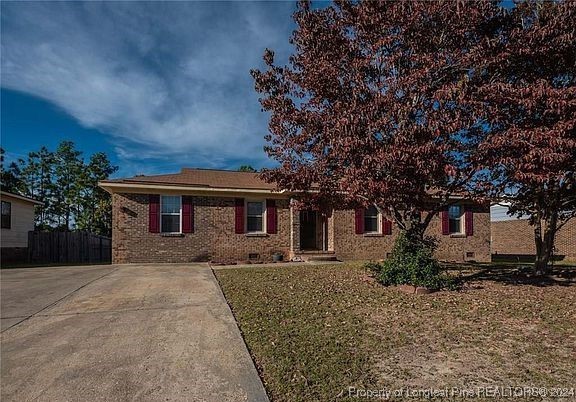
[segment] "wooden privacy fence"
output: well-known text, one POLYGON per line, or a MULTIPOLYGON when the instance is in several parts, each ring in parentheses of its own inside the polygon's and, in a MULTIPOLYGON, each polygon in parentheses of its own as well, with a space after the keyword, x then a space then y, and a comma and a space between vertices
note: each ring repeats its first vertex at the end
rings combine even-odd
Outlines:
POLYGON ((80 264, 103 263, 111 263, 111 240, 110 238, 82 231, 64 232, 52 232, 30 231, 28 235, 28 257, 30 263, 75 263, 80 264))

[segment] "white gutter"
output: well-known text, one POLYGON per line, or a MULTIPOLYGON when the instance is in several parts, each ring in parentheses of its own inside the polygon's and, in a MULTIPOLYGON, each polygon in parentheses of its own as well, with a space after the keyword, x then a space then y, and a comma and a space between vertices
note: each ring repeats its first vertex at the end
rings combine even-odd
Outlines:
POLYGON ((44 204, 40 201, 23 196, 16 194, 0 191, 0 195, 3 196, 10 197, 24 201, 29 202, 33 204, 39 205, 43 205, 44 204))

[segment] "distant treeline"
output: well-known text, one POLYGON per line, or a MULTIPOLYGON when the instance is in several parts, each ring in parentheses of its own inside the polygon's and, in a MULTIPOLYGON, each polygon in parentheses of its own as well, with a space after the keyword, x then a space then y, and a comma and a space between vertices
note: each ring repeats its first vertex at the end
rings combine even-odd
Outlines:
POLYGON ((98 181, 106 179, 117 170, 118 166, 113 166, 105 153, 99 152, 92 155, 86 160, 71 141, 62 141, 54 152, 43 146, 38 151, 29 153, 27 158, 13 161, 5 168, 4 157, 5 150, 1 148, 1 185, 3 190, 36 199, 44 204, 36 209, 35 227, 39 230, 84 230, 109 237, 111 233, 111 196, 96 185, 98 181))

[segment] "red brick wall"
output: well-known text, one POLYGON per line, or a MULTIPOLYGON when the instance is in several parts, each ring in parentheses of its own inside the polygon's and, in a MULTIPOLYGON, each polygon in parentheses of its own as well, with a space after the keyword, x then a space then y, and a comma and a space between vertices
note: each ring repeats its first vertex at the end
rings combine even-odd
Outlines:
POLYGON ((195 232, 178 237, 166 237, 158 233, 148 233, 148 194, 113 194, 113 204, 112 257, 114 263, 127 263, 150 262, 165 263, 215 260, 238 261, 248 260, 248 253, 259 253, 261 260, 270 260, 273 252, 283 252, 287 259, 289 254, 290 213, 288 200, 276 200, 278 217, 277 224, 277 234, 267 234, 259 237, 235 233, 235 217, 234 198, 212 197, 194 197, 195 232))
MULTIPOLYGON (((113 194, 113 224, 112 257, 114 263, 163 262, 186 262, 211 260, 224 261, 247 261, 249 253, 258 253, 261 260, 268 261, 274 252, 283 252, 286 259, 290 257, 291 230, 294 229, 294 236, 298 236, 297 219, 293 219, 294 228, 291 227, 289 200, 280 198, 276 201, 278 216, 277 233, 257 237, 244 234, 236 234, 234 228, 235 217, 234 198, 216 197, 194 197, 195 232, 177 237, 166 237, 161 234, 148 232, 148 194, 113 194)), ((354 234, 354 210, 334 211, 328 222, 328 246, 340 259, 355 260, 384 259, 392 249, 398 229, 394 227, 392 235, 379 236, 361 235, 354 234)), ((435 217, 430 226, 428 233, 437 237, 439 241, 437 257, 443 260, 454 261, 472 260, 481 261, 490 261, 490 228, 489 211, 485 209, 474 213, 474 235, 467 237, 442 236, 440 217, 435 217), (473 252, 475 256, 466 258, 466 252, 473 252)), ((296 238, 294 244, 296 249, 299 243, 296 238)), ((293 218, 299 214, 295 210, 293 218)))
MULTIPOLYGON (((455 261, 474 260, 480 262, 489 262, 491 258, 490 253, 490 215, 488 207, 474 212, 474 236, 456 236, 442 235, 440 216, 434 217, 426 233, 438 238, 438 248, 436 252, 437 258, 446 261, 455 261), (466 252, 474 252, 474 257, 465 258, 466 252)), ((399 230, 395 225, 392 230, 392 235, 369 235, 355 234, 354 219, 354 210, 349 210, 334 212, 334 249, 339 258, 351 260, 371 260, 383 259, 392 249, 399 230)))
MULTIPOLYGON (((491 228, 492 254, 504 254, 535 255, 534 227, 529 225, 528 220, 523 219, 521 220, 515 220, 492 222, 491 228)), ((557 234, 555 244, 556 250, 555 254, 565 256, 565 260, 576 261, 576 219, 571 219, 557 234)))

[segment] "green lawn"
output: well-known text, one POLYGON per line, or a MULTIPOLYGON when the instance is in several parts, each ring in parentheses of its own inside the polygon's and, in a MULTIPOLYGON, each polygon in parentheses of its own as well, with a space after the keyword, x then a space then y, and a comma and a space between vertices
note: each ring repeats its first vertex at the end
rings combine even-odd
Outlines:
POLYGON ((430 295, 406 295, 392 288, 384 288, 373 280, 360 264, 261 267, 215 270, 216 274, 259 370, 272 401, 323 401, 348 399, 348 387, 379 389, 410 388, 414 389, 456 387, 470 389, 479 386, 504 386, 575 387, 576 359, 576 286, 571 271, 565 271, 560 278, 542 283, 524 281, 509 270, 489 265, 463 275, 470 277, 461 292, 441 292, 430 295))

